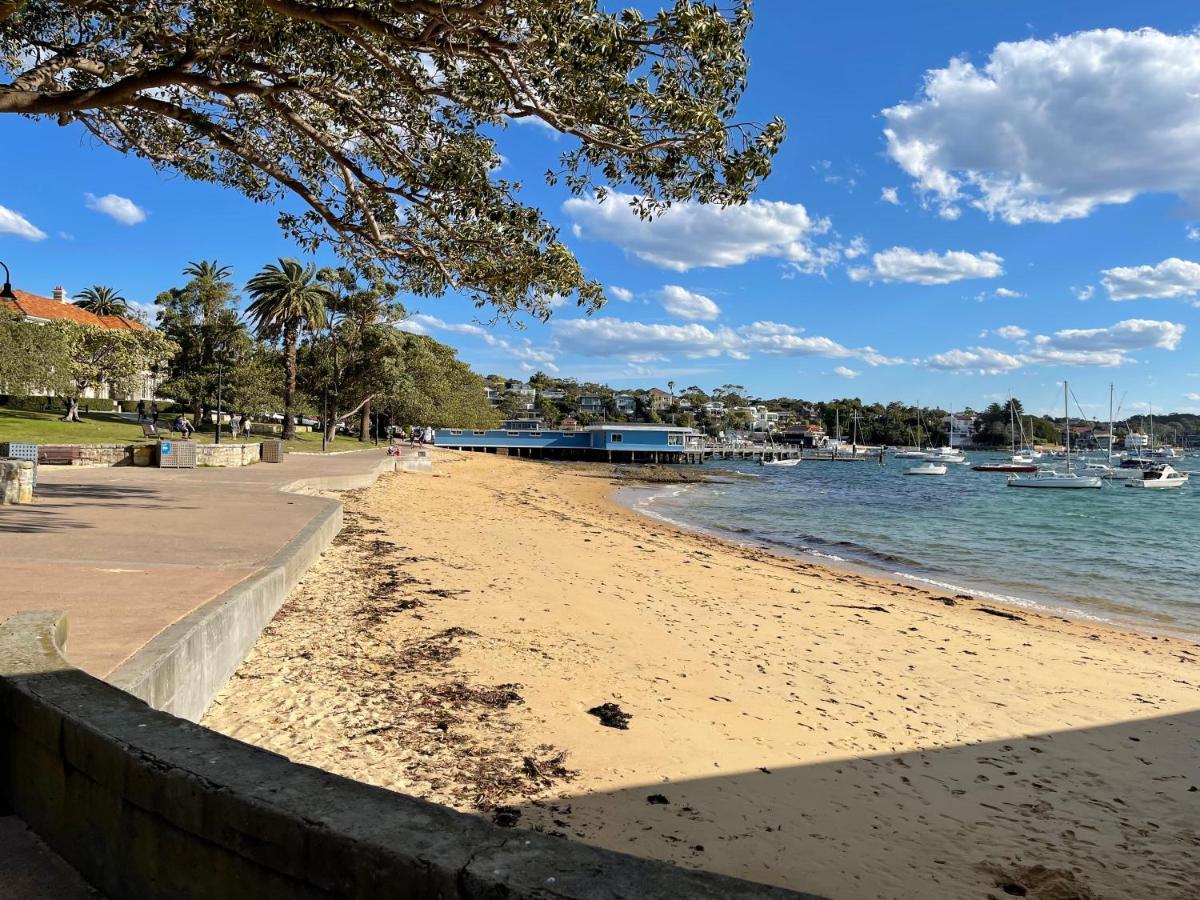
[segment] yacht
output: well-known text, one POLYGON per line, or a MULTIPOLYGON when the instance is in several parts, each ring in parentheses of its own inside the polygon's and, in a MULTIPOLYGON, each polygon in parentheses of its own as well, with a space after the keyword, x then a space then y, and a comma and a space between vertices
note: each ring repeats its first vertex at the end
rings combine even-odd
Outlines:
POLYGON ((919 465, 908 468, 905 472, 905 475, 923 475, 942 476, 947 473, 947 465, 927 461, 919 465))
POLYGON ((967 464, 968 460, 962 450, 958 448, 946 447, 941 447, 929 451, 924 454, 924 458, 929 461, 939 464, 967 464))
POLYGON ((1071 470, 1070 439, 1069 386, 1064 380, 1064 405, 1066 412, 1066 447, 1065 451, 1066 471, 1042 470, 1031 476, 1011 475, 1006 486, 1022 488, 1070 489, 1100 489, 1104 481, 1099 475, 1081 475, 1071 470))

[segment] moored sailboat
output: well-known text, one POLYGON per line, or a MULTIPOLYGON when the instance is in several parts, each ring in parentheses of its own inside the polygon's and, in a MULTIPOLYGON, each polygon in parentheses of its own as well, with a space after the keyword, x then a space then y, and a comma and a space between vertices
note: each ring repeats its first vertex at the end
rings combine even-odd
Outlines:
POLYGON ((1104 481, 1098 476, 1081 476, 1071 470, 1070 437, 1069 387, 1064 380, 1064 407, 1066 416, 1065 435, 1066 472, 1042 470, 1029 477, 1017 475, 1010 476, 1006 486, 1025 488, 1071 489, 1100 489, 1104 481))

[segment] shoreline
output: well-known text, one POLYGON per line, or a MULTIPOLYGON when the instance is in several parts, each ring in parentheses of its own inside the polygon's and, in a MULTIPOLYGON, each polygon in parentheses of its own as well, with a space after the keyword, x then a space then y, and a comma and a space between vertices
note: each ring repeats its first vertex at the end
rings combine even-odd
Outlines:
POLYGON ((1194 774, 1194 748, 1200 744, 1200 655, 1191 642, 1083 623, 838 569, 660 522, 616 502, 611 471, 442 451, 432 477, 397 474, 346 497, 346 529, 293 594, 204 720, 207 726, 304 763, 485 816, 499 823, 833 897, 985 897, 1012 883, 1045 900, 1107 896, 1187 897, 1200 876, 1196 854, 1200 793, 1194 774), (603 726, 597 714, 610 702, 632 717, 625 728, 603 726))
MULTIPOLYGON (((766 540, 743 539, 734 533, 677 520, 668 516, 637 508, 621 496, 673 485, 645 483, 640 485, 614 484, 609 500, 617 509, 676 530, 683 536, 700 536, 728 545, 732 551, 753 550, 778 556, 783 560, 801 562, 836 575, 849 575, 876 582, 882 587, 897 587, 922 590, 931 597, 969 598, 1018 615, 1051 619, 1121 634, 1142 636, 1200 646, 1200 637, 1167 630, 1157 630, 1148 624, 1138 625, 1122 623, 1063 606, 1056 606, 1034 599, 998 594, 986 588, 942 582, 919 574, 900 571, 888 572, 887 567, 810 550, 795 549, 783 543, 766 540)), ((678 485, 684 490, 719 483, 696 481, 678 485)))

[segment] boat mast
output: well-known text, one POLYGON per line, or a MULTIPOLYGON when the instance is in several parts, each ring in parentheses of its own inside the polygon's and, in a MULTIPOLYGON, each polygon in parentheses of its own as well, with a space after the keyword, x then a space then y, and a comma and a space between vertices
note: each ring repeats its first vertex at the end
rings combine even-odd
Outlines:
POLYGON ((1066 460, 1066 468, 1067 474, 1071 474, 1071 463, 1070 420, 1068 395, 1069 393, 1068 382, 1064 379, 1064 410, 1066 419, 1065 428, 1066 460))
POLYGON ((1113 443, 1114 421, 1113 401, 1114 385, 1110 382, 1110 410, 1109 425, 1108 448, 1108 462, 1111 467, 1113 459, 1113 443))
POLYGON ((1012 451, 1012 455, 1016 456, 1016 441, 1015 424, 1014 420, 1015 416, 1014 402, 1010 393, 1009 408, 1010 406, 1010 440, 1012 451))

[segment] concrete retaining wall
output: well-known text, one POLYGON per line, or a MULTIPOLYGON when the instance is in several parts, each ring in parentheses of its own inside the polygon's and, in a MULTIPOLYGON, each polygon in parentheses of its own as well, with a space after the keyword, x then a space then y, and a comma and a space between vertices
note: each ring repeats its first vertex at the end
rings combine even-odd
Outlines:
POLYGON ((738 900, 811 897, 614 853, 529 831, 500 829, 472 816, 297 764, 154 709, 135 698, 70 666, 61 655, 66 623, 62 614, 27 612, 0 623, 0 805, 7 805, 110 900, 213 900, 417 898, 611 900, 618 898, 727 898, 738 900))
POLYGON ((0 505, 27 504, 33 502, 34 482, 34 471, 33 462, 29 460, 16 460, 0 459, 0 505))
MULTIPOLYGON (((320 513, 255 575, 243 581, 158 634, 109 676, 109 682, 159 709, 195 721, 201 717, 217 693, 237 669, 294 586, 341 530, 343 509, 339 501, 328 499, 320 513)), ((386 458, 368 473, 304 479, 283 486, 282 491, 311 494, 368 487, 381 473, 394 470, 394 459, 386 458)))

